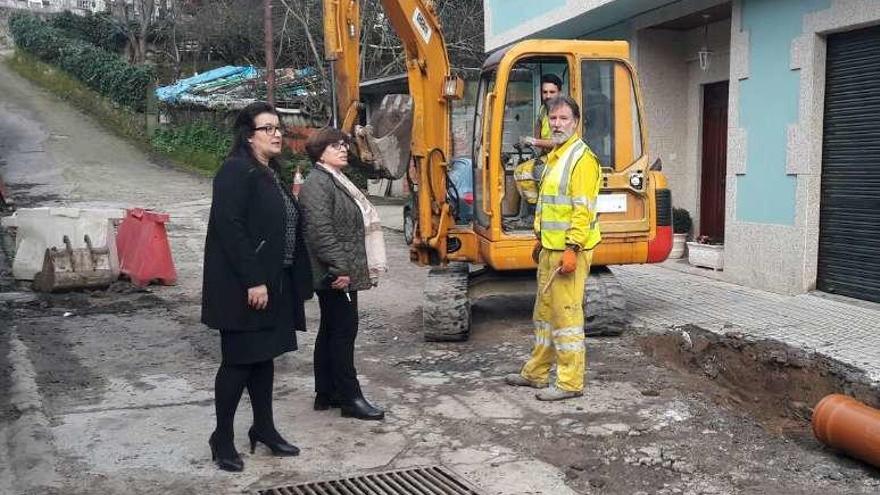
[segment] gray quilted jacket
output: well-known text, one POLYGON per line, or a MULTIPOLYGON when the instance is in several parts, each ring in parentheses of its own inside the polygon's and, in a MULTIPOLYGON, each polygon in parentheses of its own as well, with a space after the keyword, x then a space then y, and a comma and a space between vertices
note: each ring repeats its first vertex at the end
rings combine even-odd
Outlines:
POLYGON ((350 291, 366 290, 372 287, 368 271, 363 216, 356 202, 331 174, 318 165, 311 170, 298 195, 304 218, 304 231, 312 266, 315 290, 328 289, 327 274, 338 275, 346 275, 351 278, 350 291))

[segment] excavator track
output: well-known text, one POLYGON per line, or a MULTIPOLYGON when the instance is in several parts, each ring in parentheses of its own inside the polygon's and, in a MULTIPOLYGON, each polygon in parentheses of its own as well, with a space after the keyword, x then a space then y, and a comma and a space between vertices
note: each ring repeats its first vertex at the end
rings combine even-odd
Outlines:
POLYGON ((433 267, 428 274, 424 290, 423 321, 424 337, 426 341, 463 341, 468 339, 470 331, 470 303, 468 293, 468 263, 450 263, 447 267, 433 267))
POLYGON ((605 266, 597 266, 592 268, 587 280, 584 297, 585 335, 590 336, 619 336, 628 328, 629 321, 626 309, 626 297, 623 288, 610 269, 605 266))

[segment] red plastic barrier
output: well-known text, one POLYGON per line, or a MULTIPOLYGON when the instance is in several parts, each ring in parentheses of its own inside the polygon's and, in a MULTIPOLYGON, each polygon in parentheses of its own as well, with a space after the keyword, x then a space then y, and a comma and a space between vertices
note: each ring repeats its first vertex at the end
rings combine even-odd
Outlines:
POLYGON ((143 287, 156 280, 165 285, 173 285, 176 281, 176 273, 164 224, 169 220, 169 215, 139 208, 126 210, 126 215, 118 229, 116 242, 118 250, 120 269, 121 273, 127 275, 135 285, 143 287))

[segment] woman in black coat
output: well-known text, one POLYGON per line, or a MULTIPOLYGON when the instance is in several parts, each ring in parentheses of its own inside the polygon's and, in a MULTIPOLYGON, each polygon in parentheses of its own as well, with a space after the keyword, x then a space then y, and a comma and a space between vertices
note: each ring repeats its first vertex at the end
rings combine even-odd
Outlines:
POLYGON ((295 330, 305 331, 304 300, 311 297, 311 273, 301 228, 301 216, 297 202, 280 180, 277 158, 282 150, 282 131, 278 115, 272 106, 266 103, 254 103, 242 110, 235 121, 234 139, 230 154, 214 177, 212 202, 205 248, 202 311, 202 323, 220 330, 222 362, 216 376, 215 389, 216 428, 209 440, 213 459, 221 470, 242 471, 243 462, 234 445, 233 419, 244 388, 248 389, 253 411, 253 425, 248 432, 252 454, 257 442, 264 443, 276 456, 296 456, 300 450, 285 440, 275 428, 272 409, 272 393, 274 377, 274 358, 283 353, 297 349, 295 330))
POLYGON ((348 161, 349 142, 345 134, 336 129, 327 127, 313 134, 306 143, 306 151, 315 165, 305 181, 299 194, 305 219, 305 235, 312 263, 313 280, 319 300, 321 319, 315 346, 314 365, 316 394, 314 410, 324 410, 334 407, 340 407, 342 416, 368 420, 382 420, 385 412, 371 404, 363 397, 354 363, 354 345, 358 329, 358 291, 369 289, 375 284, 379 274, 386 269, 384 242, 380 223, 375 209, 366 198, 342 172, 348 161))

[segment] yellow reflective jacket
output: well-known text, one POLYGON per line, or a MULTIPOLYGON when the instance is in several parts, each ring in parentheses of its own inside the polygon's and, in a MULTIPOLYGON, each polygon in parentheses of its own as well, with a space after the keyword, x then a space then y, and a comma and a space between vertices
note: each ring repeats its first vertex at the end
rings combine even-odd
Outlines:
POLYGON ((544 248, 554 250, 564 250, 567 244, 577 245, 584 249, 593 249, 601 241, 596 206, 601 178, 601 168, 595 155, 590 149, 576 134, 564 143, 550 152, 547 156, 546 165, 541 179, 534 228, 544 248))
MULTIPOLYGON (((516 186, 521 196, 526 200, 528 204, 537 204, 538 194, 537 189, 541 174, 543 170, 543 163, 546 157, 542 156, 537 158, 523 162, 517 165, 514 170, 514 177, 516 182, 516 186)), ((552 136, 552 131, 550 127, 548 114, 546 106, 542 104, 539 111, 539 117, 536 123, 536 133, 538 138, 545 140, 550 140, 552 136)))
POLYGON ((537 124, 538 132, 538 138, 545 140, 551 139, 552 135, 552 131, 550 127, 549 120, 548 112, 546 106, 542 104, 539 111, 539 116, 537 124))

